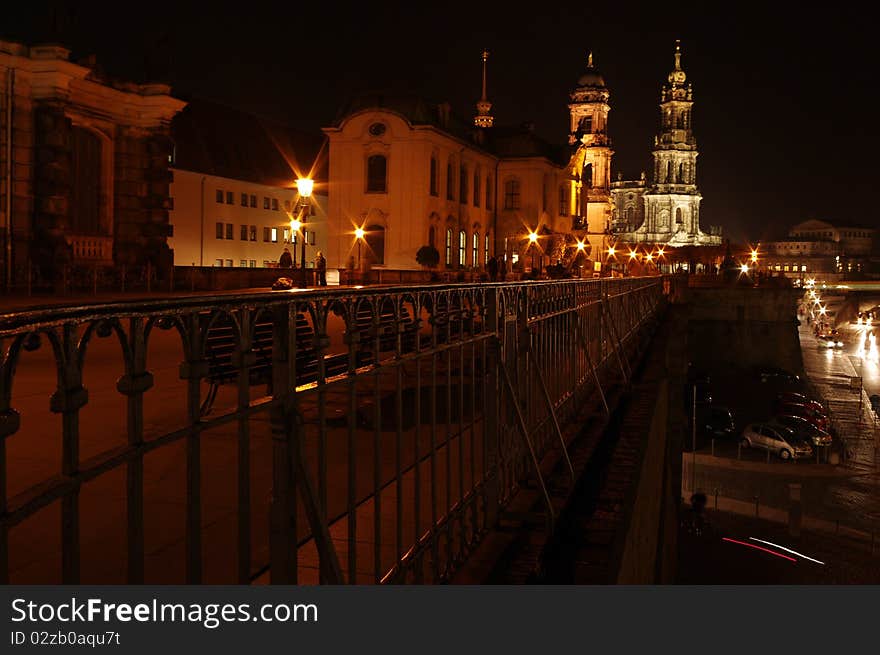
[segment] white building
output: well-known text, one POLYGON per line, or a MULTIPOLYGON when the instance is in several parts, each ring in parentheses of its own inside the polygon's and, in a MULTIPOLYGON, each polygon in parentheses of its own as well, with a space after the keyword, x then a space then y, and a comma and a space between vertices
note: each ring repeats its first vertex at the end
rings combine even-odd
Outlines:
POLYGON ((174 263, 178 266, 275 267, 286 246, 299 265, 302 261, 302 237, 291 230, 291 219, 298 197, 295 181, 301 174, 317 180, 302 230, 305 234, 307 267, 313 267, 317 251, 326 250, 327 238, 325 164, 315 163, 322 141, 320 135, 305 135, 236 110, 195 100, 171 122, 174 145, 170 191, 173 202, 169 217, 174 231, 168 242, 174 253, 174 263))

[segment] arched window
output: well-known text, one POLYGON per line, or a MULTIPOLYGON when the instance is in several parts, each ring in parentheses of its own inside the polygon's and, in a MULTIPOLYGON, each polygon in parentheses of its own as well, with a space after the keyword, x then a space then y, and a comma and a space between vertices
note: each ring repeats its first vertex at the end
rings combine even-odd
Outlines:
POLYGON ((452 258, 451 260, 452 244, 453 232, 452 228, 448 228, 446 232, 445 262, 447 267, 451 266, 452 258))
POLYGON ((632 207, 627 207, 625 210, 625 219, 627 223, 631 225, 633 220, 634 208, 632 207))
POLYGON ((432 156, 430 162, 430 194, 433 196, 439 196, 438 185, 438 170, 437 159, 432 156))
POLYGON ((365 230, 365 239, 372 264, 383 265, 384 263, 385 235, 385 231, 384 227, 376 225, 369 225, 365 230))
POLYGON ((474 207, 480 207, 481 186, 480 185, 481 177, 480 173, 479 168, 476 168, 474 173, 473 184, 473 203, 474 207))
POLYGON ((384 155, 371 155, 367 161, 367 193, 386 193, 386 183, 387 161, 384 155))
POLYGON ((589 189, 593 187, 593 171, 592 164, 588 163, 584 168, 582 179, 584 188, 589 189))
POLYGON ((493 186, 491 177, 487 177, 486 190, 486 201, 485 206, 487 210, 492 210, 493 206, 492 201, 492 192, 493 186))
POLYGON ((436 229, 433 225, 429 227, 428 240, 428 244, 432 247, 436 247, 436 229))
POLYGON ((504 210, 518 210, 521 208, 520 187, 520 182, 515 179, 510 179, 505 182, 504 210))
POLYGON ((673 179, 673 165, 671 161, 668 161, 667 164, 666 176, 665 183, 671 183, 673 179))
POLYGON ((453 165, 451 159, 447 166, 447 192, 446 196, 448 200, 454 200, 454 182, 455 184, 453 165))
POLYGON ((466 258, 467 236, 465 231, 461 230, 459 233, 459 266, 462 267, 466 265, 466 258))
POLYGON ((489 260, 490 254, 490 235, 488 230, 484 238, 484 265, 487 265, 489 260))
POLYGON ((680 207, 676 209, 676 224, 682 224, 683 222, 682 211, 680 207))
POLYGON ((684 164, 680 162, 678 170, 678 183, 684 183, 684 164))
POLYGON ((97 235, 103 233, 101 222, 102 146, 100 138, 90 130, 78 127, 72 127, 71 206, 69 214, 70 231, 75 234, 86 235, 97 235))
POLYGON ((480 265, 479 258, 479 232, 475 231, 472 236, 472 264, 475 268, 480 265))
POLYGON ((461 165, 459 179, 460 188, 459 199, 461 203, 466 204, 468 199, 468 186, 469 174, 466 165, 461 165))

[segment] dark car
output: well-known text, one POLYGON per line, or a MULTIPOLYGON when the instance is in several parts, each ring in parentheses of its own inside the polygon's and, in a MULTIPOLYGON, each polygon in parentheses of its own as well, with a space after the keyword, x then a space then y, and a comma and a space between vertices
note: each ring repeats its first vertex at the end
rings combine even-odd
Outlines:
POLYGON ((770 425, 781 425, 791 430, 800 438, 815 446, 830 446, 832 442, 832 436, 827 432, 820 429, 810 422, 802 417, 787 415, 779 415, 767 423, 770 425))
POLYGON ((725 437, 734 435, 735 431, 735 424, 731 411, 726 407, 715 405, 706 405, 697 408, 697 429, 702 433, 711 437, 725 437))
POLYGON ((762 366, 755 369, 756 377, 763 383, 771 383, 796 384, 800 383, 800 376, 784 369, 776 367, 762 366))
POLYGON ((780 403, 776 409, 776 415, 779 416, 783 415, 800 417, 808 421, 821 430, 828 431, 830 424, 828 417, 816 411, 812 408, 806 405, 791 403, 780 403))
POLYGON ((778 393, 777 398, 777 403, 785 403, 787 402, 806 405, 812 408, 819 413, 827 415, 823 406, 820 402, 801 393, 790 391, 778 393))

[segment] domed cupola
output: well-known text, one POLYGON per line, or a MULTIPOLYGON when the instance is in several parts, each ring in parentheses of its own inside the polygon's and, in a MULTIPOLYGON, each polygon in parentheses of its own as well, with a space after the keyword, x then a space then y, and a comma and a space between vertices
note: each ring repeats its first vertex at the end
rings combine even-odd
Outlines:
POLYGON ((674 59, 674 67, 667 77, 668 84, 663 86, 662 95, 662 102, 666 102, 674 100, 688 101, 692 99, 692 91, 690 83, 686 83, 687 77, 685 72, 681 67, 681 50, 680 41, 676 40, 674 59))

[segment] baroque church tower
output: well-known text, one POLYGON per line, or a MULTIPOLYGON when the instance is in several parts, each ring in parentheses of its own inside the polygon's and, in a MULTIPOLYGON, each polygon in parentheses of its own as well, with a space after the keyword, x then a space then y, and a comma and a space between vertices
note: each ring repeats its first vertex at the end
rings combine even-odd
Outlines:
POLYGON ((702 197, 696 185, 696 162, 698 151, 692 128, 693 91, 681 64, 681 42, 676 41, 674 56, 674 67, 661 91, 660 108, 660 132, 655 138, 653 155, 654 171, 649 187, 645 190, 645 182, 618 182, 614 184, 615 225, 625 226, 626 231, 616 235, 624 241, 638 241, 676 246, 687 245, 715 245, 721 242, 720 234, 706 234, 700 230, 700 204, 702 197), (643 220, 639 226, 632 225, 629 218, 632 214, 629 208, 635 195, 643 199, 643 220))
POLYGON ((585 234, 590 243, 593 258, 602 246, 609 227, 611 215, 610 190, 610 167, 613 153, 607 131, 610 95, 603 77, 593 64, 593 53, 589 53, 586 72, 578 79, 578 85, 570 95, 570 122, 569 143, 575 150, 568 167, 570 181, 569 215, 573 217, 572 230, 576 233, 585 234))

